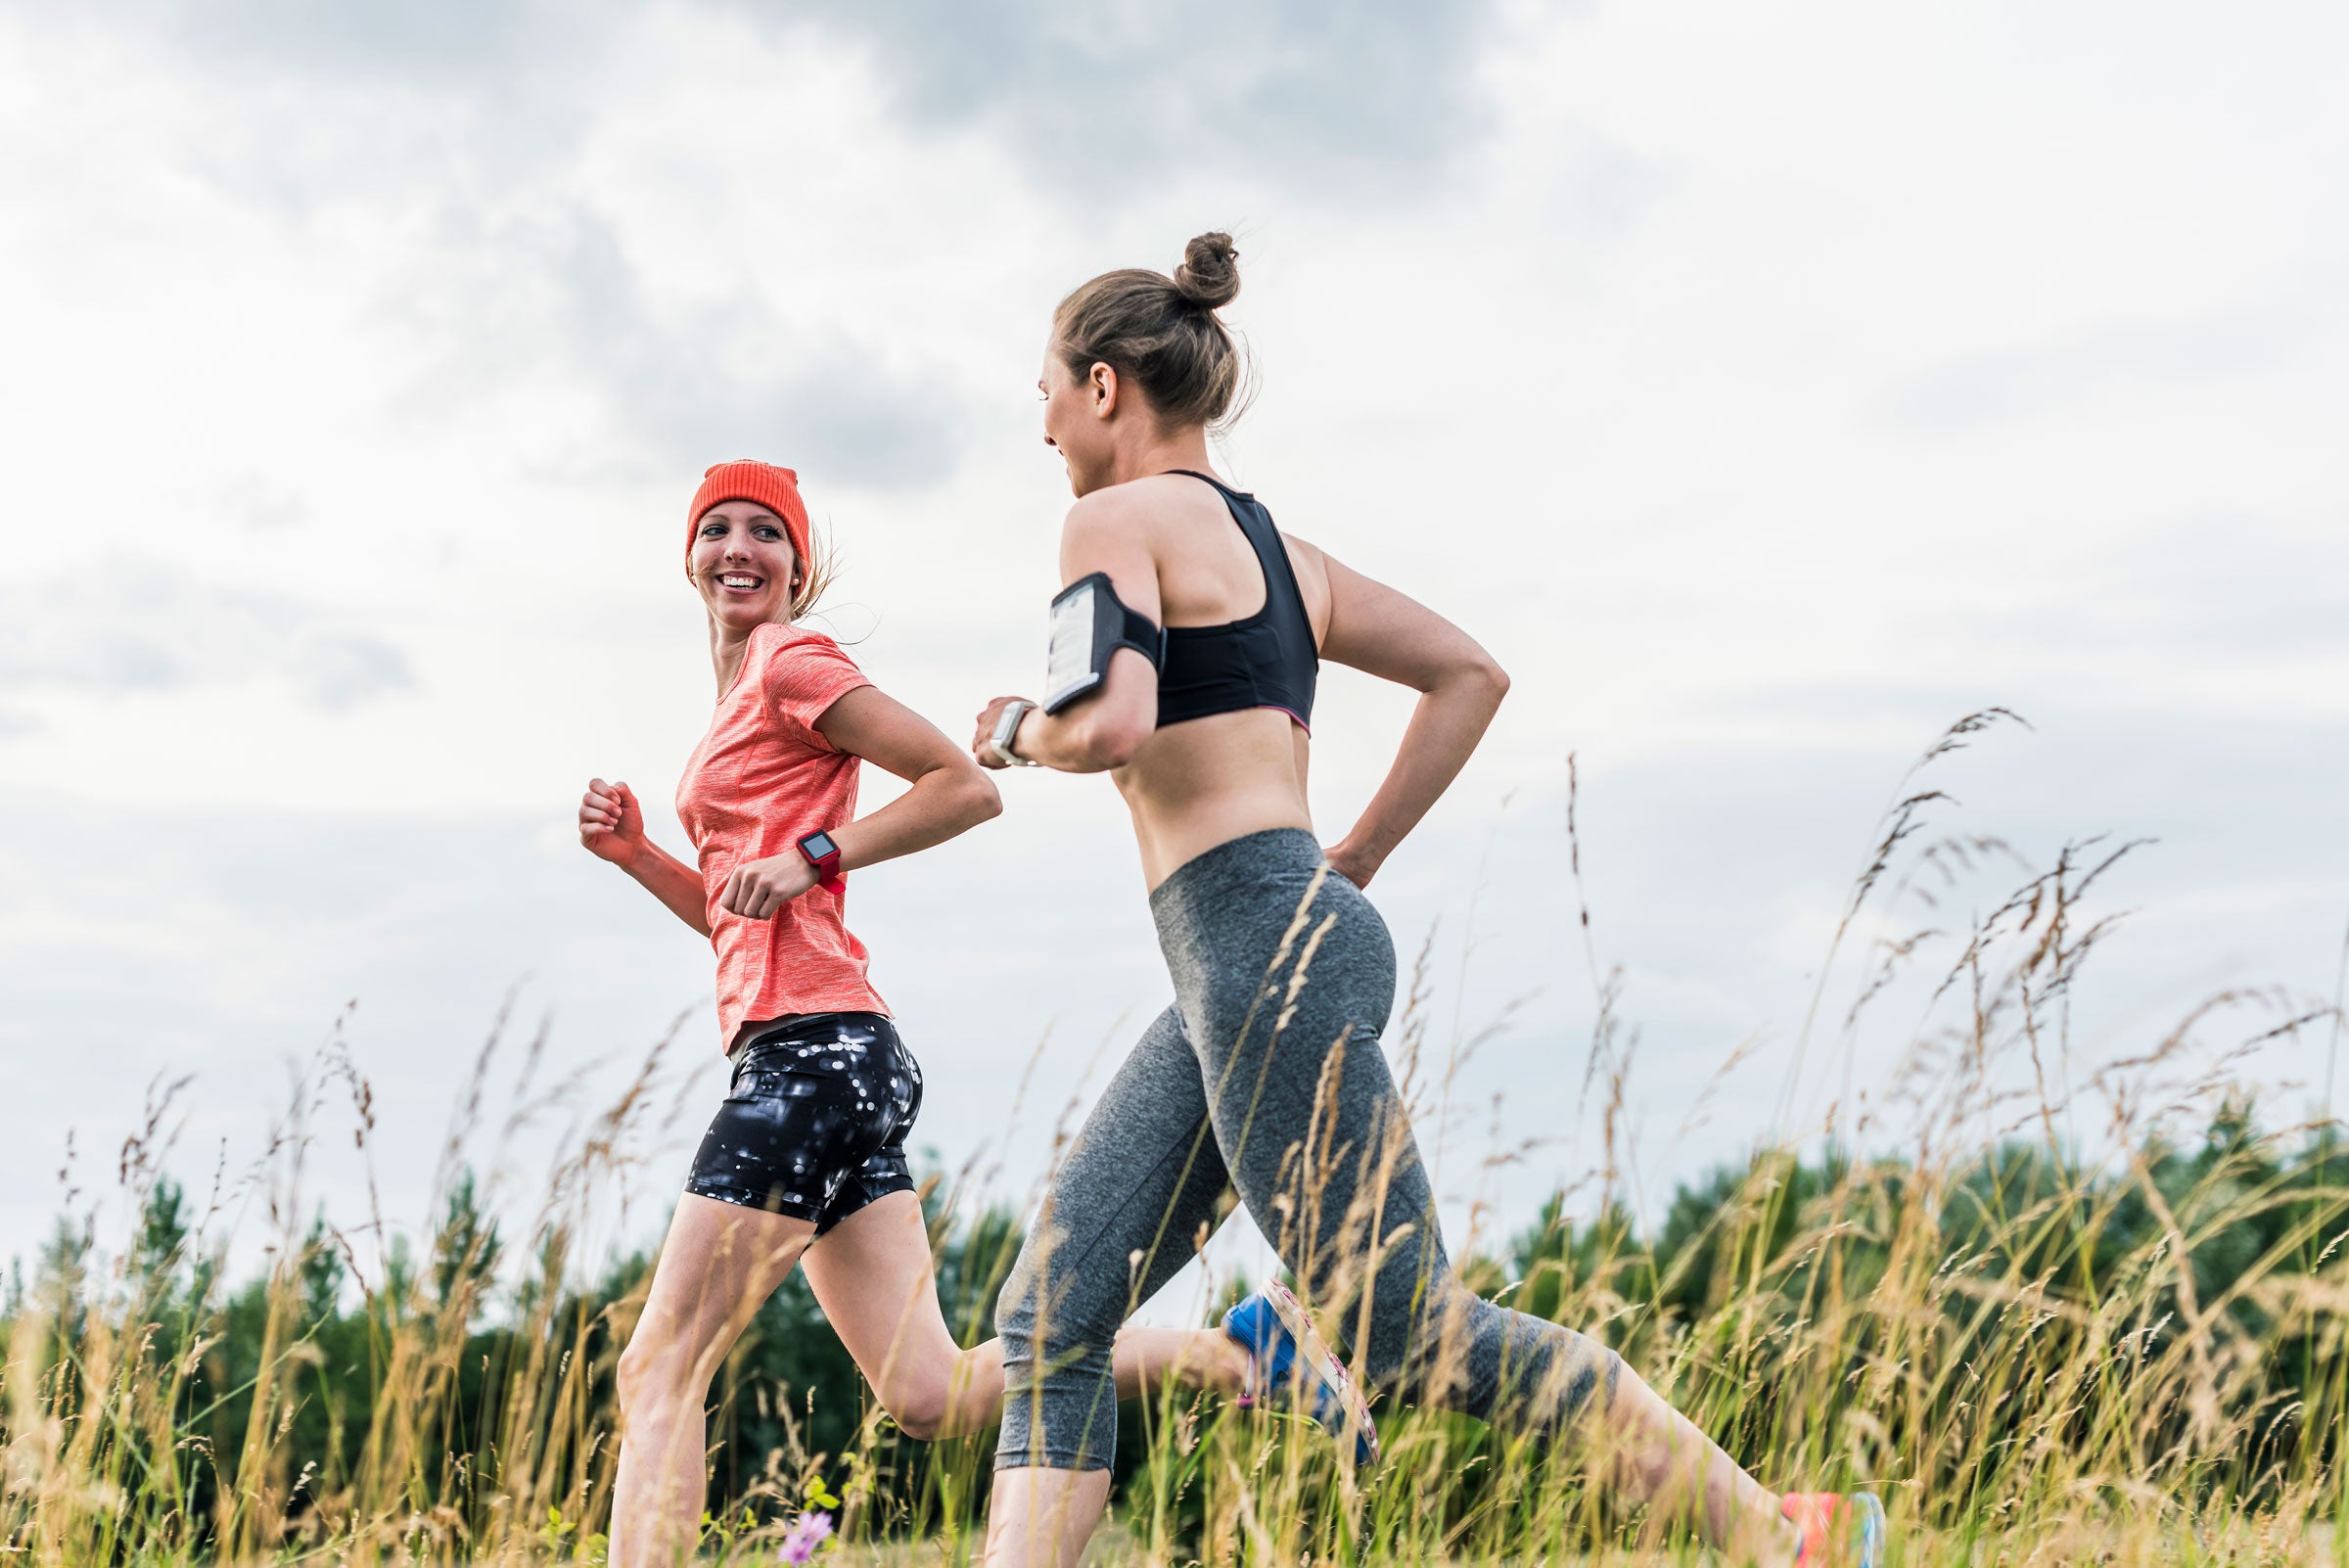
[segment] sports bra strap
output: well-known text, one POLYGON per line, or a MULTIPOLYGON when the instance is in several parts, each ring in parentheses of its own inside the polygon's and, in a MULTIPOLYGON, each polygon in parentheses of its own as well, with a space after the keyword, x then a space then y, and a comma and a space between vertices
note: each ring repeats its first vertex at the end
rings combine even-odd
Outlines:
POLYGON ((1295 588, 1294 575, 1268 514, 1262 515, 1262 522, 1269 538, 1262 537, 1242 511, 1262 513, 1263 509, 1250 494, 1236 490, 1210 473, 1186 469, 1164 470, 1159 477, 1179 476, 1196 478, 1216 488, 1225 500, 1226 509, 1256 555, 1265 577, 1268 598, 1275 590, 1275 570, 1295 588), (1267 542, 1271 547, 1271 554, 1267 554, 1267 542))
POLYGON ((1159 726, 1250 708, 1276 708, 1289 714, 1301 726, 1310 723, 1319 655, 1301 589, 1281 536, 1268 512, 1254 496, 1233 489, 1211 473, 1177 468, 1162 472, 1199 479, 1216 489, 1257 559, 1265 587, 1265 604, 1256 613, 1221 625, 1169 627, 1159 688, 1159 726))

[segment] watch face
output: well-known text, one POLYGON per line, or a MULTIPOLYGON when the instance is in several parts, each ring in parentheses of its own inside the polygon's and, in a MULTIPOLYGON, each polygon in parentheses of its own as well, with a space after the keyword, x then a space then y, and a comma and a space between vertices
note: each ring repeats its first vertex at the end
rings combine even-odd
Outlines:
POLYGON ((806 855, 812 860, 820 860, 838 853, 836 845, 825 832, 818 831, 803 839, 800 846, 806 855))

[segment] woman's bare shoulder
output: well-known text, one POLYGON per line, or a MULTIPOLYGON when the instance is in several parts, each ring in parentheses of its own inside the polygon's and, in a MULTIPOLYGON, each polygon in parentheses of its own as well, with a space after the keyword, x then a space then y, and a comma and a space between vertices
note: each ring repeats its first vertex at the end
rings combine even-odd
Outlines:
POLYGON ((1295 576, 1317 641, 1326 633, 1332 601, 1330 559, 1320 548, 1299 535, 1283 530, 1280 534, 1292 572, 1295 576))
POLYGON ((1174 475, 1154 475, 1094 490, 1073 502, 1062 527, 1064 544, 1091 540, 1106 544, 1114 539, 1128 549, 1137 541, 1155 557, 1179 548, 1183 539, 1210 511, 1220 517, 1224 511, 1221 497, 1207 487, 1174 475))
POLYGON ((1317 546, 1303 536, 1283 530, 1280 534, 1293 566, 1302 571, 1309 569, 1325 578, 1329 557, 1317 546))
POLYGON ((1134 520, 1164 516, 1172 509, 1183 508, 1192 498, 1189 492, 1198 486, 1175 473, 1147 476, 1095 489, 1075 500, 1066 516, 1072 525, 1098 520, 1134 520))

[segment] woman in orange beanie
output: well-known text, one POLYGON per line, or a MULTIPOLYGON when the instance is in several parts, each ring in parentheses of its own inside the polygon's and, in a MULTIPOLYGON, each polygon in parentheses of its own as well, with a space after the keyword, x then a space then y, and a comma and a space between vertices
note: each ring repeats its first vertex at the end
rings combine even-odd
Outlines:
MULTIPOLYGON (((903 1146, 921 1102, 922 1074, 866 976, 867 951, 844 923, 845 878, 862 867, 941 844, 999 812, 997 790, 967 753, 870 682, 833 638, 799 623, 827 583, 793 471, 744 459, 711 468, 689 507, 685 572, 706 605, 718 703, 708 732, 689 760, 675 801, 699 864, 685 864, 648 840, 640 805, 626 784, 590 780, 578 813, 581 844, 640 883, 715 948, 720 1038, 732 1065, 731 1085, 697 1155, 618 1374, 624 1423, 611 1531, 614 1568, 673 1563, 691 1554, 704 1503, 707 1396, 713 1376, 752 1314, 797 1265, 883 1404, 913 1437, 966 1434, 993 1421, 1003 1399, 1002 1356, 993 1342, 963 1352, 945 1327, 933 1283, 928 1233, 903 1146), (903 796, 859 819, 854 809, 859 770, 868 760, 910 784, 903 796)), ((1244 1392, 1256 1374, 1248 1348, 1215 1330, 1136 1329, 1118 1339, 1117 1387, 1128 1395, 1167 1381, 1244 1392)))

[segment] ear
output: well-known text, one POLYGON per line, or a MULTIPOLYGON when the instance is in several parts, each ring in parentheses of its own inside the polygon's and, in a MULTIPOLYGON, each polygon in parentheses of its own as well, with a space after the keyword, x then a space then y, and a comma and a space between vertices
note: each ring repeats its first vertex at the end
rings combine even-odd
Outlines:
POLYGON ((1108 419, 1116 414, 1121 389, 1120 378, 1116 368, 1104 362, 1094 362, 1088 374, 1088 384, 1092 399, 1092 412, 1097 419, 1108 419))

